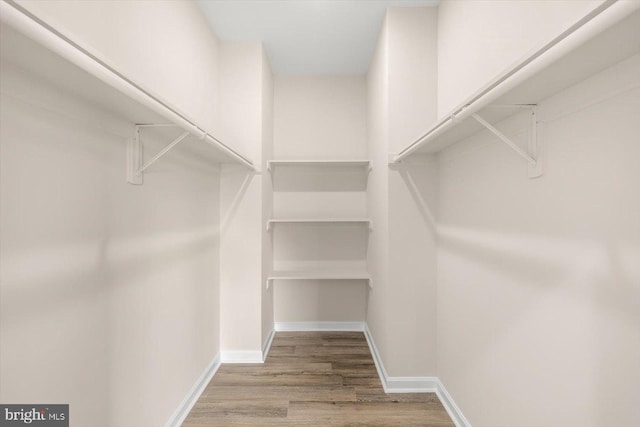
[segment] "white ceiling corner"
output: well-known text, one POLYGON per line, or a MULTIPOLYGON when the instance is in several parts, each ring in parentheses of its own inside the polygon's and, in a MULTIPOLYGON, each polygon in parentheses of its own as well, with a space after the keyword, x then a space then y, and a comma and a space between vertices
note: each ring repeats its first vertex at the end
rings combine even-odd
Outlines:
POLYGON ((436 6, 439 0, 196 0, 220 40, 241 41, 262 41, 274 72, 278 74, 326 74, 331 75, 362 74, 366 72, 378 38, 387 7, 436 6))

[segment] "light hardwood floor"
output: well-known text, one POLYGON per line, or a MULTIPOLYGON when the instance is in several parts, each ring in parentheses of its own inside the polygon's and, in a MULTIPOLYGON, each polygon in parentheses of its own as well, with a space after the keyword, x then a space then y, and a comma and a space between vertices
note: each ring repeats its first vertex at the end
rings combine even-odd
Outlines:
POLYGON ((357 332, 278 332, 275 337, 267 359, 264 364, 223 364, 219 369, 184 422, 183 427, 228 426, 407 426, 455 427, 436 395, 431 393, 411 394, 384 394, 375 366, 363 333, 357 332))

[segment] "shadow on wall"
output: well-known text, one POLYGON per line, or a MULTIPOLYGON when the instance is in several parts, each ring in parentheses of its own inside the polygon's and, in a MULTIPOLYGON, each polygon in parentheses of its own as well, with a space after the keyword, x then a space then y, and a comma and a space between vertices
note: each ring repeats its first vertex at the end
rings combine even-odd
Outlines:
MULTIPOLYGON (((2 197, 1 307, 0 312, 2 378, 0 396, 6 402, 41 400, 71 404, 76 422, 104 426, 120 423, 126 417, 166 419, 185 393, 180 389, 192 384, 193 372, 210 351, 217 351, 213 313, 218 266, 218 173, 215 167, 198 168, 199 160, 190 161, 185 150, 158 164, 142 187, 125 183, 125 137, 133 130, 133 124, 120 122, 76 98, 15 70, 8 74, 3 67, 1 103, 2 197), (167 403, 165 411, 158 411, 158 401, 167 403), (95 412, 105 414, 99 422, 94 419, 95 412), (33 89, 13 94, 26 85, 33 89), (171 383, 172 387, 158 386, 159 382, 171 383)), ((166 145, 166 140, 150 138, 150 147, 166 145)))
POLYGON ((420 175, 425 168, 434 168, 434 164, 432 160, 429 162, 417 162, 413 163, 405 162, 389 165, 390 169, 397 172, 403 180, 417 208, 432 234, 436 238, 438 227, 433 209, 430 205, 429 200, 434 195, 428 195, 429 191, 423 183, 423 179, 420 175))
MULTIPOLYGON (((223 234, 226 230, 230 222, 234 217, 248 189, 252 179, 256 176, 256 171, 247 170, 241 166, 228 166, 228 168, 234 168, 233 172, 235 180, 234 181, 237 186, 234 197, 221 217, 219 229, 219 233, 223 234), (241 181, 237 179, 238 174, 246 174, 243 180, 241 181)), ((226 184, 230 184, 228 180, 226 184)))
POLYGON ((119 282, 131 282, 148 275, 149 269, 159 265, 169 269, 173 265, 181 263, 184 259, 176 258, 175 253, 199 253, 212 247, 218 236, 209 230, 197 230, 185 233, 158 234, 148 238, 121 239, 115 238, 102 240, 59 244, 38 248, 31 247, 23 251, 12 251, 3 255, 3 264, 10 270, 18 273, 11 276, 11 287, 3 289, 3 296, 14 303, 5 308, 6 322, 23 316, 35 318, 46 313, 50 310, 58 310, 76 302, 70 297, 93 293, 94 287, 85 285, 94 283, 96 276, 105 277, 106 272, 114 270, 119 272, 119 282), (36 301, 46 301, 45 307, 32 303, 36 301), (32 268, 37 259, 40 267, 36 269, 32 268))
POLYGON ((536 389, 533 381, 546 383, 551 394, 562 400, 570 392, 579 403, 593 403, 583 409, 606 424, 596 402, 610 401, 611 396, 598 396, 599 390, 620 389, 621 408, 634 408, 633 399, 637 397, 638 357, 638 316, 640 305, 640 251, 631 244, 602 240, 505 233, 439 225, 438 229, 439 249, 439 264, 446 271, 439 284, 446 298, 452 298, 467 318, 457 325, 472 328, 471 339, 475 363, 457 366, 458 378, 477 378, 482 375, 482 368, 496 364, 495 360, 512 365, 496 369, 509 373, 510 380, 500 379, 504 393, 517 393, 519 387, 536 389), (568 380, 581 377, 582 386, 568 380), (527 355, 509 361, 508 355, 527 355), (629 343, 628 337, 636 335, 637 341, 629 343))
POLYGON ((456 363, 457 378, 485 384, 487 373, 504 372, 494 383, 495 396, 513 396, 511 403, 527 412, 533 410, 519 391, 521 387, 539 391, 539 383, 545 384, 553 398, 562 400, 571 395, 575 405, 585 405, 586 415, 604 425, 615 410, 630 411, 638 397, 637 385, 640 379, 640 367, 635 359, 640 356, 640 332, 638 328, 640 307, 640 250, 634 242, 595 237, 590 238, 568 235, 544 235, 438 224, 425 178, 420 169, 428 166, 415 163, 390 166, 402 179, 425 223, 438 240, 438 268, 443 270, 437 287, 446 301, 442 309, 456 312, 444 320, 449 335, 457 335, 447 341, 462 351, 474 352, 473 362, 456 363), (616 405, 605 408, 596 402, 611 402, 613 398, 602 390, 620 389, 616 405))

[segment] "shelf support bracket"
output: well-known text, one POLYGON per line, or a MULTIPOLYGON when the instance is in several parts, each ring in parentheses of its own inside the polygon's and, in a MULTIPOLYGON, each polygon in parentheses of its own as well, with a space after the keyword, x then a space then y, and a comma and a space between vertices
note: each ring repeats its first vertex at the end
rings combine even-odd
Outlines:
POLYGON ((137 185, 143 184, 143 172, 191 134, 185 131, 145 163, 143 159, 143 144, 141 138, 141 129, 148 127, 172 127, 176 125, 164 124, 147 124, 141 125, 139 124, 135 126, 135 133, 133 138, 128 140, 127 155, 127 181, 132 184, 137 185))
POLYGON ((528 152, 524 150, 517 144, 492 125, 489 123, 476 113, 472 114, 472 117, 487 129, 495 135, 503 142, 513 150, 520 156, 528 162, 528 178, 534 178, 542 175, 542 163, 539 154, 539 147, 537 135, 537 126, 536 109, 535 105, 531 105, 531 118, 528 142, 528 152))

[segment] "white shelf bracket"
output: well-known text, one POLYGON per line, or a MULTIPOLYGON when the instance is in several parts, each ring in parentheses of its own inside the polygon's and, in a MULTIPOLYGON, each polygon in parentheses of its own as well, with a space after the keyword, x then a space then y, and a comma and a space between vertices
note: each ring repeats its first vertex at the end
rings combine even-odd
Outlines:
POLYGON ((530 106, 532 110, 531 112, 530 127, 528 142, 528 152, 524 150, 517 144, 488 122, 476 113, 472 114, 472 117, 487 129, 495 135, 503 142, 513 150, 520 156, 528 162, 528 178, 534 178, 542 175, 542 169, 541 160, 539 157, 539 144, 537 138, 537 129, 536 106, 530 106))
POLYGON ((540 177, 543 173, 543 163, 541 141, 538 137, 537 126, 537 107, 532 105, 530 129, 528 141, 528 149, 529 153, 532 153, 536 160, 535 164, 528 163, 528 177, 533 178, 540 177))
POLYGON ((144 162, 143 155, 143 144, 141 138, 141 129, 149 127, 177 127, 176 125, 168 124, 139 124, 135 126, 134 138, 128 140, 127 155, 127 181, 132 184, 137 185, 143 184, 143 172, 191 134, 186 131, 176 138, 148 161, 144 162))

